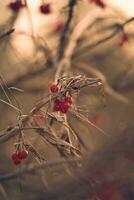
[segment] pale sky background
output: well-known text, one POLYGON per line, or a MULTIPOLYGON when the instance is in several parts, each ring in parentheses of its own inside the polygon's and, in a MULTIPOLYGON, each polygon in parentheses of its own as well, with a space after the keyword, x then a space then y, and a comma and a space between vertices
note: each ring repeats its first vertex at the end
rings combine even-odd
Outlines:
MULTIPOLYGON (((116 6, 122 10, 128 14, 126 15, 133 16, 134 16, 134 0, 108 0, 109 2, 115 6, 116 6)), ((104 1, 107 2, 107 0, 104 1)))

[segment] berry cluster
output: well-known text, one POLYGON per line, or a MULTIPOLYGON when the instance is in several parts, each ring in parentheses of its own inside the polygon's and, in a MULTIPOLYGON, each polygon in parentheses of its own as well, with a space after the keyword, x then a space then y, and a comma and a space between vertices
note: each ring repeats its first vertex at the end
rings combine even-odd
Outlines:
POLYGON ((51 9, 50 4, 43 4, 39 7, 39 11, 43 14, 50 14, 51 13, 51 9))
POLYGON ((12 10, 13 12, 17 12, 22 8, 26 6, 27 5, 23 4, 22 0, 17 0, 8 4, 8 8, 12 10))
POLYGON ((72 98, 73 97, 69 96, 67 97, 63 100, 57 99, 54 101, 54 105, 53 110, 55 111, 59 111, 63 113, 67 113, 68 109, 71 107, 72 103, 72 98))
POLYGON ((104 2, 102 1, 104 0, 90 0, 91 3, 94 3, 98 6, 104 9, 106 6, 104 2))
POLYGON ((15 165, 19 165, 20 164, 22 160, 26 159, 28 156, 28 151, 24 149, 25 150, 22 150, 18 152, 13 153, 11 157, 11 158, 13 161, 15 165))
MULTIPOLYGON (((54 100, 53 111, 59 111, 63 113, 67 113, 68 110, 71 106, 73 102, 72 103, 72 98, 71 96, 67 96, 65 97, 61 97, 61 98, 59 97, 54 100)), ((50 87, 50 91, 54 94, 58 92, 59 90, 59 86, 57 84, 53 83, 50 87)))

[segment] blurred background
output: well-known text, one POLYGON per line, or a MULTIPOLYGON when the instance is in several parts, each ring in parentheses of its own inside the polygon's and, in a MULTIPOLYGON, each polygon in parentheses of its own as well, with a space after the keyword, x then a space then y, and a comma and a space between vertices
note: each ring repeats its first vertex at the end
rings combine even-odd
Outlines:
MULTIPOLYGON (((76 101, 76 105, 81 109, 88 120, 106 132, 106 136, 92 126, 87 126, 70 114, 69 119, 72 126, 79 134, 83 140, 87 148, 87 152, 84 152, 84 167, 78 167, 78 173, 75 165, 62 165, 54 166, 39 172, 35 175, 30 174, 21 176, 11 180, 2 182, 0 191, 0 199, 21 200, 25 199, 30 200, 47 200, 51 199, 84 200, 92 199, 111 200, 130 200, 134 199, 133 179, 129 184, 130 178, 126 175, 133 174, 133 153, 134 113, 134 21, 125 25, 124 30, 129 39, 122 44, 124 45, 119 45, 123 34, 121 30, 113 36, 111 36, 117 24, 121 24, 134 16, 134 1, 130 0, 105 0, 106 4, 106 9, 97 8, 95 4, 91 4, 86 0, 79 0, 75 9, 72 25, 72 29, 80 20, 84 18, 87 12, 96 13, 88 28, 83 34, 79 41, 72 58, 72 62, 70 70, 72 74, 83 74, 89 77, 98 77, 103 79, 104 83, 104 91, 99 88, 84 89, 76 101), (125 173, 127 178, 119 183, 113 184, 105 188, 101 188, 104 195, 98 195, 94 194, 94 187, 85 178, 91 175, 103 178, 107 180, 107 175, 103 174, 106 169, 106 174, 110 174, 114 181, 119 174, 119 180, 125 173), (125 180, 128 184, 124 188, 125 180), (104 37, 108 39, 103 41, 104 37), (93 167, 91 163, 94 163, 93 167)), ((24 114, 27 114, 30 109, 49 91, 49 86, 54 78, 55 68, 51 67, 44 68, 48 49, 50 50, 53 57, 55 56, 57 51, 59 42, 67 16, 68 8, 68 0, 53 0, 46 2, 52 4, 52 13, 48 15, 43 15, 39 10, 39 6, 46 1, 34 0, 27 0, 27 7, 14 14, 7 6, 11 1, 5 0, 0 1, 0 35, 13 28, 16 30, 10 35, 0 40, 0 74, 4 82, 10 87, 18 88, 20 89, 12 89, 12 93, 24 114)), ((2 175, 13 171, 19 167, 14 166, 10 158, 14 148, 15 137, 6 142, 1 144, 0 159, 0 174, 2 175)), ((38 135, 31 131, 27 137, 35 148, 49 161, 57 160, 61 158, 57 151, 49 145, 43 142, 38 135)), ((1 102, 0 103, 0 129, 1 131, 16 122, 17 114, 13 109, 1 102)), ((37 162, 31 154, 24 164, 35 163, 37 162)), ((0 99, 5 99, 5 95, 1 88, 0 93, 0 99)))

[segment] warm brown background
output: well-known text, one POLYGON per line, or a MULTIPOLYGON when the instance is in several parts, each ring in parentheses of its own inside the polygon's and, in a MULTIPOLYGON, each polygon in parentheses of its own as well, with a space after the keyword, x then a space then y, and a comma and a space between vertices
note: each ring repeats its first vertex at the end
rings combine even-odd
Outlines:
MULTIPOLYGON (((129 44, 127 44, 121 49, 117 48, 117 43, 121 35, 119 34, 113 39, 91 50, 87 50, 90 52, 84 57, 80 61, 87 63, 87 69, 89 65, 100 70, 106 77, 110 85, 124 85, 130 81, 132 89, 128 87, 121 89, 117 87, 120 93, 131 100, 129 104, 124 103, 108 95, 105 98, 105 103, 102 96, 97 89, 83 91, 77 103, 79 105, 88 105, 89 112, 89 116, 100 114, 102 120, 99 125, 110 137, 106 137, 97 131, 92 127, 85 127, 79 122, 74 119, 70 119, 72 124, 82 137, 89 149, 90 153, 98 148, 103 148, 104 143, 108 143, 117 138, 119 134, 129 127, 132 127, 134 122, 134 72, 134 48, 133 41, 134 35, 132 34, 134 29, 133 25, 129 25, 126 30, 127 32, 131 34, 129 44)), ((14 23, 13 27, 17 28, 15 32, 10 38, 7 38, 0 43, 0 71, 5 81, 13 80, 17 76, 24 73, 27 69, 32 70, 44 63, 45 57, 42 50, 37 49, 32 39, 28 34, 31 35, 31 24, 29 16, 26 11, 22 11, 18 19, 14 23), (27 34, 22 34, 23 30, 27 34)), ((24 89, 24 93, 14 92, 14 94, 18 101, 24 113, 27 113, 38 100, 42 98, 44 94, 47 90, 53 78, 54 70, 48 70, 48 71, 38 76, 14 85, 12 86, 24 89)), ((4 187, 8 197, 12 200, 21 199, 33 200, 36 199, 44 199, 48 200, 44 195, 44 187, 40 177, 40 175, 36 176, 26 175, 21 178, 21 180, 18 178, 12 181, 4 182, 4 187)), ((31 9, 33 24, 33 33, 36 38, 39 35, 45 38, 50 48, 56 47, 58 37, 51 33, 53 29, 55 17, 58 12, 57 7, 60 8, 62 0, 55 4, 55 14, 47 18, 40 16, 36 10, 31 9)), ((13 146, 14 138, 4 144, 0 144, 0 174, 8 173, 17 168, 10 161, 10 156, 13 151, 13 146)), ((51 191, 58 181, 58 186, 62 185, 65 180, 69 178, 63 166, 47 170, 45 174, 49 190, 51 191)), ((60 158, 56 151, 42 142, 40 138, 35 135, 31 132, 28 137, 39 151, 50 161, 60 158)), ((0 128, 1 130, 10 125, 16 121, 16 112, 7 106, 0 103, 0 128)), ((8 1, 4 0, 0 4, 1 11, 0 16, 0 24, 1 28, 0 32, 7 30, 11 25, 11 21, 8 25, 7 21, 11 16, 11 12, 7 10, 6 6, 8 1)), ((89 37, 88 42, 92 42, 106 34, 106 33, 102 31, 104 24, 95 26, 92 32, 84 33, 89 37), (100 32, 96 33, 95 30, 100 27, 100 32)), ((91 8, 84 2, 80 1, 78 7, 75 18, 75 24, 91 8)), ((77 72, 85 73, 84 69, 78 70, 77 65, 79 60, 72 65, 72 71, 76 73, 77 72)), ((63 200, 65 196, 61 194, 59 198, 55 194, 55 198, 63 200)), ((36 162, 31 155, 29 159, 26 163, 30 161, 36 162)), ((107 23, 112 23, 118 19, 116 18, 108 21, 107 23)), ((86 197, 80 197, 81 195, 79 195, 73 199, 83 199, 86 197)), ((69 196, 64 199, 70 200, 74 198, 69 196)), ((64 19, 66 10, 61 14, 64 19)), ((4 98, 1 91, 0 98, 4 98)), ((123 15, 118 12, 118 16, 123 15)), ((86 73, 87 77, 91 75, 86 73)), ((101 161, 105 160, 104 156, 101 161)), ((116 168, 120 171, 120 167, 116 168)), ((121 164, 118 161, 118 166, 121 164)), ((0 199, 3 200, 3 196, 0 199)))

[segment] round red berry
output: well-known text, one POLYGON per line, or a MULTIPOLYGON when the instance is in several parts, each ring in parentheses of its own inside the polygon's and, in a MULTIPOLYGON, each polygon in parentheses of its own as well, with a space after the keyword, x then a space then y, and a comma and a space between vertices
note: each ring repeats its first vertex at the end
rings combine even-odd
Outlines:
POLYGON ((24 150, 23 150, 18 153, 18 157, 20 160, 25 159, 26 159, 28 155, 28 151, 24 150))
POLYGON ((50 87, 50 91, 53 93, 57 93, 59 90, 59 88, 57 84, 52 84, 50 87))
POLYGON ((60 110, 62 113, 67 113, 67 112, 70 107, 70 103, 66 101, 63 101, 61 105, 60 110))
POLYGON ((15 165, 19 165, 21 162, 21 160, 17 157, 14 161, 14 163, 15 165))
POLYGON ((13 161, 17 159, 18 158, 18 154, 16 152, 12 154, 11 158, 13 161))
POLYGON ((50 4, 44 4, 40 6, 39 9, 42 14, 50 14, 51 12, 50 4))
POLYGON ((58 99, 57 98, 54 102, 54 105, 53 110, 56 111, 60 111, 61 110, 61 106, 62 102, 58 99))
POLYGON ((12 2, 8 4, 8 6, 12 11, 16 12, 20 10, 21 8, 25 6, 22 2, 21 0, 17 0, 14 2, 12 2))

